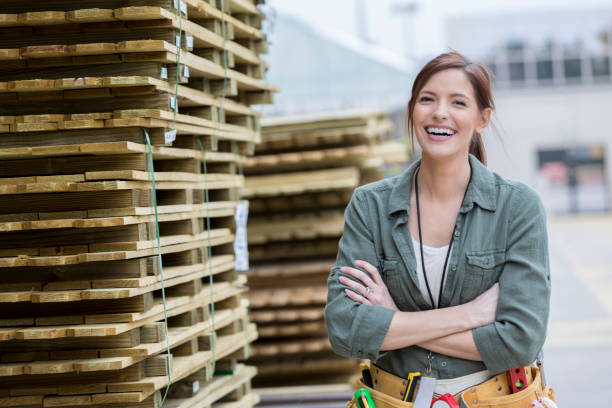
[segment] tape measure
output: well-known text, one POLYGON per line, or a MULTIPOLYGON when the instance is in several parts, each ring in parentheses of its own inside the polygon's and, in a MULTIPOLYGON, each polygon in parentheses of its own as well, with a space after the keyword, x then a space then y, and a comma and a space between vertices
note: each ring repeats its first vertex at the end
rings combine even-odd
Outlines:
POLYGON ((431 408, 459 408, 458 404, 450 393, 447 393, 438 398, 432 401, 431 408))

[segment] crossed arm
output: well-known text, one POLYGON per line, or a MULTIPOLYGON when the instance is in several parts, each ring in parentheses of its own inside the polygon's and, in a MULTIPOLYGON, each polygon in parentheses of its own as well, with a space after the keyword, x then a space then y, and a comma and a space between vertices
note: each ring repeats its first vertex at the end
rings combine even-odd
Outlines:
POLYGON ((339 275, 339 282, 346 287, 345 292, 350 299, 363 304, 382 306, 397 311, 394 315, 380 350, 392 350, 416 345, 434 352, 459 358, 479 361, 483 360, 477 348, 472 335, 472 329, 492 323, 495 319, 499 288, 497 284, 472 301, 462 305, 439 309, 416 312, 405 312, 399 311, 377 269, 367 262, 358 260, 354 264, 368 272, 347 266, 340 268, 341 272, 354 278, 354 280, 339 275))

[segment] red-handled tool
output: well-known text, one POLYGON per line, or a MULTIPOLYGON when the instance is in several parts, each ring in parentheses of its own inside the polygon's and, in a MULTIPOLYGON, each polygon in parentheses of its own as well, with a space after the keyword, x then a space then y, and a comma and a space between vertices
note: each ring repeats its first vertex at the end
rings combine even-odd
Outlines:
POLYGON ((506 372, 507 379, 511 395, 518 392, 521 391, 527 387, 527 380, 525 370, 525 368, 521 366, 507 371, 506 372))
POLYGON ((450 393, 447 393, 436 399, 432 401, 431 408, 460 408, 458 404, 450 393))

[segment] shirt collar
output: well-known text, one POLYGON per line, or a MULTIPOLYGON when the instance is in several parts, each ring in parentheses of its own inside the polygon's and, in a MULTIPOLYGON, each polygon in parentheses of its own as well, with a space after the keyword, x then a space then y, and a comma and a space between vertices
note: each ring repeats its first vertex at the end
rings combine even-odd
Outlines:
MULTIPOLYGON (((497 200, 494 174, 474 156, 470 154, 469 158, 472 170, 472 179, 469 186, 463 203, 459 211, 465 213, 471 210, 475 204, 484 209, 495 212, 497 200)), ((389 207, 388 216, 404 211, 409 215, 409 207, 413 177, 420 164, 420 159, 410 165, 399 177, 398 181, 393 188, 389 200, 389 207)))

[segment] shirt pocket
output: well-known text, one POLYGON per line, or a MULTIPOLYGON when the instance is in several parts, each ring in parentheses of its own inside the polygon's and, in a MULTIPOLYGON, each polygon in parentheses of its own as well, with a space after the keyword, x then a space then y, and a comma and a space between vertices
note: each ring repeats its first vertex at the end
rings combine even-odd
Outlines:
POLYGON ((390 293, 396 305, 401 309, 405 307, 407 300, 404 286, 401 280, 399 264, 399 260, 391 259, 385 259, 381 261, 381 266, 380 270, 382 278, 390 293))
POLYGON ((460 298, 461 303, 469 302, 488 289, 499 279, 505 260, 505 249, 496 249, 492 250, 466 252, 466 271, 460 298))

